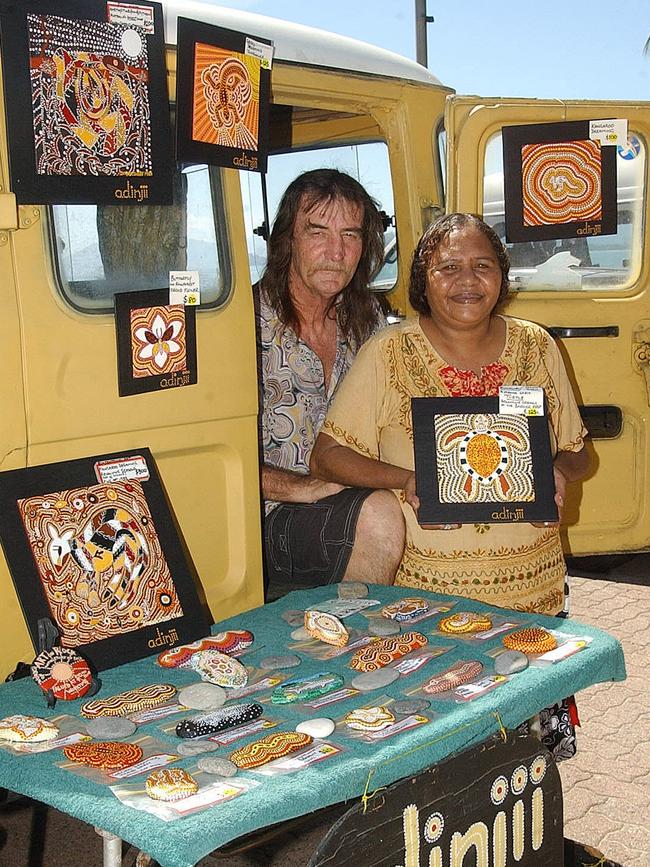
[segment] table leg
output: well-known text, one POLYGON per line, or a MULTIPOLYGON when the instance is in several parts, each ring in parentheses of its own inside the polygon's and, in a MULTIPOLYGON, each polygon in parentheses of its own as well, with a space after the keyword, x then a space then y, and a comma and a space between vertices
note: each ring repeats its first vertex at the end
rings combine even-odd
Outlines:
POLYGON ((122 839, 102 829, 95 827, 95 831, 103 838, 103 867, 121 867, 122 863, 122 839))

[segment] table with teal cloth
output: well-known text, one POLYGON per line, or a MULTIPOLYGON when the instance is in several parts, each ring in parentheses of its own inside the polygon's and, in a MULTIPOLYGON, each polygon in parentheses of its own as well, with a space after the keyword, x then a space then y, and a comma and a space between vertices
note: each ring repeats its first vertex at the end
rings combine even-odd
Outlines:
MULTIPOLYGON (((459 703, 445 702, 445 713, 435 713, 430 722, 374 744, 333 734, 328 740, 344 748, 338 755, 297 772, 273 777, 257 777, 262 783, 245 794, 199 813, 169 822, 121 804, 109 788, 55 766, 60 750, 22 757, 0 749, 0 786, 34 798, 115 835, 147 852, 163 867, 192 867, 205 855, 236 838, 260 828, 342 801, 349 801, 432 766, 448 756, 480 743, 503 727, 514 728, 548 706, 595 683, 626 678, 624 659, 620 642, 602 631, 573 621, 516 612, 516 621, 544 626, 569 635, 590 635, 593 640, 584 650, 558 663, 543 668, 531 667, 475 700, 459 703)), ((288 609, 303 609, 336 596, 336 585, 294 592, 277 601, 218 623, 212 630, 249 629, 256 638, 251 651, 241 661, 255 667, 265 656, 286 652, 292 629, 280 615, 288 609)), ((452 650, 432 660, 415 673, 375 692, 364 693, 314 712, 291 705, 273 706, 272 716, 286 719, 276 730, 293 730, 298 721, 309 716, 331 716, 336 718, 355 707, 371 703, 372 695, 387 694, 397 698, 433 673, 468 655, 481 659, 480 648, 457 639, 452 650)), ((194 671, 159 668, 154 656, 102 672, 101 696, 108 696, 149 682, 172 682, 179 686, 198 680, 194 671)), ((42 692, 30 678, 0 686, 0 718, 19 712, 41 716, 78 715, 82 701, 59 702, 53 712, 47 710, 42 692)), ((504 610, 452 597, 417 592, 403 587, 372 587, 370 597, 384 603, 408 596, 424 596, 433 605, 453 603, 456 610, 487 611, 500 617, 504 610)), ((325 663, 303 653, 301 666, 284 673, 291 677, 325 670, 340 671, 348 684, 355 673, 348 666, 351 653, 325 663)), ((163 731, 169 719, 141 727, 140 731, 171 742, 173 737, 163 731)), ((432 640, 437 616, 403 628, 420 630, 432 640)), ((347 626, 362 630, 369 621, 360 613, 345 619, 347 626)), ((235 747, 225 746, 210 755, 227 756, 235 747)), ((486 642, 486 651, 500 644, 500 636, 486 642)), ((237 743, 236 747, 260 737, 259 733, 237 743)), ((174 764, 189 765, 196 759, 186 758, 174 764)), ((451 641, 440 638, 441 645, 451 641)))

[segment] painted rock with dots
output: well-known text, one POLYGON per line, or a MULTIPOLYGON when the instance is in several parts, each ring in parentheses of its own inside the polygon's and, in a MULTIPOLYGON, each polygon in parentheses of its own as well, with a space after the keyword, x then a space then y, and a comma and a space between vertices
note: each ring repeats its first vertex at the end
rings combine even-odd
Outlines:
POLYGON ((245 686, 248 681, 248 672, 241 662, 216 650, 205 650, 193 655, 191 661, 191 666, 200 676, 203 680, 225 688, 236 689, 245 686))
POLYGON ((183 738, 201 738, 250 722, 258 718, 263 712, 263 705, 253 702, 226 707, 210 712, 193 716, 178 723, 175 730, 178 737, 183 738))

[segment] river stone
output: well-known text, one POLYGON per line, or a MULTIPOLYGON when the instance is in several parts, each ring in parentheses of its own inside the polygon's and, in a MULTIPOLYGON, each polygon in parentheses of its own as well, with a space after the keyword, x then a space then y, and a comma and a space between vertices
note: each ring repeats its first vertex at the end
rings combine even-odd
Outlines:
POLYGON ((527 668, 529 663, 527 656, 523 652, 515 650, 507 650, 497 656, 495 660, 495 670, 498 675, 510 675, 521 671, 527 668))
POLYGON ((338 597, 344 599, 353 599, 366 598, 369 594, 369 589, 366 583, 349 581, 344 581, 338 584, 338 597))
POLYGON ((369 623, 368 631, 370 635, 385 637, 398 634, 401 630, 400 624, 394 620, 382 619, 377 618, 369 623))
POLYGON ((271 655, 263 658, 259 663, 259 667, 263 669, 274 670, 292 668, 301 664, 301 660, 300 657, 294 654, 288 654, 284 655, 271 655))
POLYGON ((183 756, 194 756, 202 753, 206 753, 214 751, 220 748, 222 744, 209 740, 202 740, 198 741, 184 741, 174 746, 174 751, 183 756))
POLYGON ((303 721, 296 726, 296 732, 307 734, 315 738, 323 738, 328 736, 334 731, 335 727, 334 721, 328 718, 314 718, 303 721))
POLYGON ((198 760, 197 764, 199 769, 209 774, 224 777, 231 777, 236 775, 238 768, 234 763, 227 759, 221 757, 211 756, 205 756, 198 760))
POLYGON ((132 735, 137 729, 137 725, 128 718, 110 717, 99 717, 86 723, 86 729, 89 735, 94 738, 100 740, 110 740, 128 737, 132 735))
POLYGON ((303 625, 304 621, 304 611, 295 609, 291 609, 283 612, 281 615, 282 619, 286 621, 290 626, 295 627, 303 625))
POLYGON ((216 709, 222 706, 225 702, 227 697, 226 692, 223 688, 217 685, 209 683, 194 683, 182 688, 179 692, 178 697, 179 703, 188 708, 198 710, 207 710, 216 709))
POLYGON ((403 699, 395 701, 392 707, 395 713, 400 714, 408 715, 420 712, 430 707, 430 701, 424 699, 414 698, 412 699, 403 699))
MULTIPOLYGON (((297 641, 301 641, 310 640, 311 636, 303 626, 291 631, 291 638, 297 641)), ((303 618, 304 620, 304 613, 303 618)))
POLYGON ((399 678, 400 674, 395 668, 385 667, 372 671, 363 673, 355 676, 351 682, 352 687, 364 691, 369 691, 389 685, 399 678))

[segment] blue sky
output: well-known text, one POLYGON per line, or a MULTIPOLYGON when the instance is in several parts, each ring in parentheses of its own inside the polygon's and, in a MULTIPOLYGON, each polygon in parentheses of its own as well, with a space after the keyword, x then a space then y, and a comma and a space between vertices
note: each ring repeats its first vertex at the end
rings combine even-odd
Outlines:
MULTIPOLYGON (((436 21, 428 26, 429 69, 445 84, 465 94, 581 99, 650 100, 650 60, 641 56, 645 42, 650 35, 650 2, 644 0, 617 2, 602 0, 491 0, 428 0, 427 11, 436 21)), ((241 9, 338 32, 415 58, 415 0, 218 0, 217 5, 241 9)))

